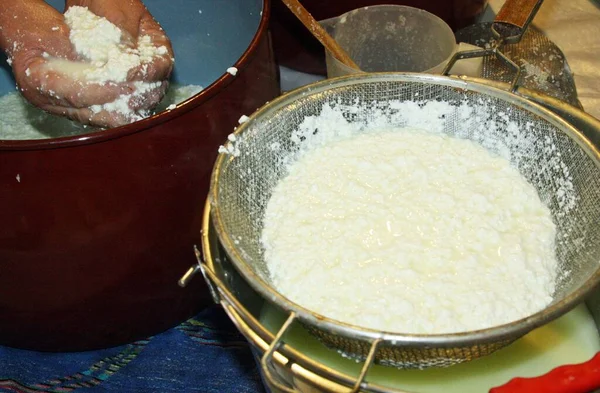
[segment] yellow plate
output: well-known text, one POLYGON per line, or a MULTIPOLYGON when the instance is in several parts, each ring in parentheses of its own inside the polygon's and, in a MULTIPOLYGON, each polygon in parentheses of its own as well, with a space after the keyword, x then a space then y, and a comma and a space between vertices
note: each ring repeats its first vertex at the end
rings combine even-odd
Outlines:
MULTIPOLYGON (((380 366, 373 366, 368 375, 366 380, 392 388, 422 393, 445 393, 486 392, 492 387, 504 384, 514 377, 531 377, 543 374, 560 365, 578 363, 589 360, 596 352, 600 351, 600 337, 593 320, 586 307, 582 304, 560 318, 528 334, 514 343, 484 358, 442 369, 412 370, 401 370, 380 366)), ((305 355, 339 371, 352 376, 358 376, 361 365, 351 360, 344 358, 336 352, 327 348, 298 324, 292 326, 284 338, 284 341, 305 355)), ((270 331, 275 334, 286 318, 278 309, 267 305, 262 310, 260 321, 270 331)))

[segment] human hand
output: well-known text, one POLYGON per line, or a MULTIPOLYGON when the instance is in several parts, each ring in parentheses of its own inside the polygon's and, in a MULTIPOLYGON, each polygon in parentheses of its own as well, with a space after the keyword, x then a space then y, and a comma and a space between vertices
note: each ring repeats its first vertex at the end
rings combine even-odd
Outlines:
POLYGON ((144 112, 154 107, 164 95, 173 64, 171 44, 162 30, 139 0, 116 1, 108 0, 67 1, 66 8, 76 5, 86 6, 97 15, 105 17, 123 30, 122 39, 130 47, 135 47, 138 37, 149 35, 152 44, 157 47, 163 46, 167 49, 164 54, 153 57, 151 61, 130 70, 125 80, 117 82, 90 82, 48 66, 49 59, 58 58, 73 61, 83 61, 82 57, 77 54, 69 38, 69 27, 65 24, 63 15, 41 0, 8 0, 8 6, 0 10, 0 45, 7 53, 11 61, 18 88, 29 101, 48 112, 69 117, 82 123, 108 127, 123 125, 139 119, 144 112), (127 111, 112 104, 117 100, 124 101, 127 111))
POLYGON ((152 61, 132 70, 128 79, 149 82, 166 80, 170 75, 173 65, 173 53, 170 41, 164 31, 152 16, 144 5, 141 0, 66 0, 65 12, 70 6, 79 6, 86 7, 96 15, 107 19, 123 31, 123 41, 134 48, 140 37, 147 36, 155 47, 164 46, 169 51, 162 55, 155 56, 152 61))

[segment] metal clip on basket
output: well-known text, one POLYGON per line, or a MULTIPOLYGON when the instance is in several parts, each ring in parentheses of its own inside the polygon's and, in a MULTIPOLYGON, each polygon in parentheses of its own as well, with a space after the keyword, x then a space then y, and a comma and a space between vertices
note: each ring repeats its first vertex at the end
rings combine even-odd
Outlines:
POLYGON ((520 42, 529 25, 543 2, 543 0, 507 0, 497 16, 491 28, 496 40, 490 47, 479 50, 464 51, 455 53, 443 69, 442 74, 447 76, 455 64, 459 60, 491 56, 495 56, 514 71, 514 75, 509 90, 514 94, 518 88, 522 68, 504 54, 501 49, 507 44, 512 44, 520 42))

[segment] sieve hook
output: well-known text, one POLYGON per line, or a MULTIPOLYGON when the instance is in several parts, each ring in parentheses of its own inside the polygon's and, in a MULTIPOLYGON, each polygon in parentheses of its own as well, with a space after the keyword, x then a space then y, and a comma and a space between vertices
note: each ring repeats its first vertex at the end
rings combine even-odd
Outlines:
POLYGON ((507 0, 496 17, 492 26, 492 32, 497 39, 491 47, 483 49, 459 52, 455 53, 448 62, 442 71, 442 75, 448 76, 450 71, 457 61, 465 59, 484 57, 490 55, 494 55, 515 72, 510 85, 510 92, 515 93, 517 89, 521 74, 521 67, 505 55, 501 50, 504 45, 518 43, 527 29, 544 0, 507 0))
POLYGON ((504 63, 514 71, 514 75, 511 81, 510 88, 509 87, 510 92, 515 93, 518 88, 518 84, 521 74, 521 68, 513 61, 501 52, 502 42, 498 41, 490 48, 478 50, 474 50, 459 52, 455 53, 443 69, 442 75, 448 76, 450 71, 456 62, 460 60, 487 56, 492 54, 504 63))

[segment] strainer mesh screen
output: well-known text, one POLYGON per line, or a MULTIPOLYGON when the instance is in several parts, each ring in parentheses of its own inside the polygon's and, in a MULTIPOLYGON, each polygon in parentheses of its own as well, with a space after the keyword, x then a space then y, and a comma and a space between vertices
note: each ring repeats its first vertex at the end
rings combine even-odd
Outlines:
MULTIPOLYGON (((600 211, 600 175, 597 159, 592 149, 568 127, 509 95, 467 86, 457 88, 446 82, 432 82, 389 76, 385 77, 357 78, 333 82, 328 86, 293 93, 281 101, 262 110, 242 131, 234 144, 240 155, 225 155, 217 166, 213 183, 212 203, 217 233, 238 269, 253 271, 269 284, 269 275, 263 257, 260 241, 263 214, 274 187, 286 173, 286 165, 308 148, 314 135, 332 135, 330 139, 336 139, 335 127, 325 121, 319 121, 319 115, 328 107, 342 113, 346 120, 356 125, 356 132, 366 132, 374 126, 412 126, 473 140, 495 153, 506 157, 538 191, 541 198, 551 209, 557 228, 557 252, 560 269, 554 304, 578 289, 596 273, 600 259, 600 232, 597 227, 600 211), (414 113, 428 114, 415 118, 414 113)), ((415 367, 446 366, 488 354, 518 338, 524 331, 493 340, 481 340, 467 344, 453 345, 451 337, 442 345, 420 341, 416 344, 409 339, 385 343, 376 354, 376 362, 407 368, 415 367)), ((360 334, 364 331, 358 327, 349 334, 335 334, 317 322, 307 323, 308 329, 328 345, 353 358, 365 359, 371 343, 360 334)), ((285 309, 285 304, 273 299, 285 309)))

